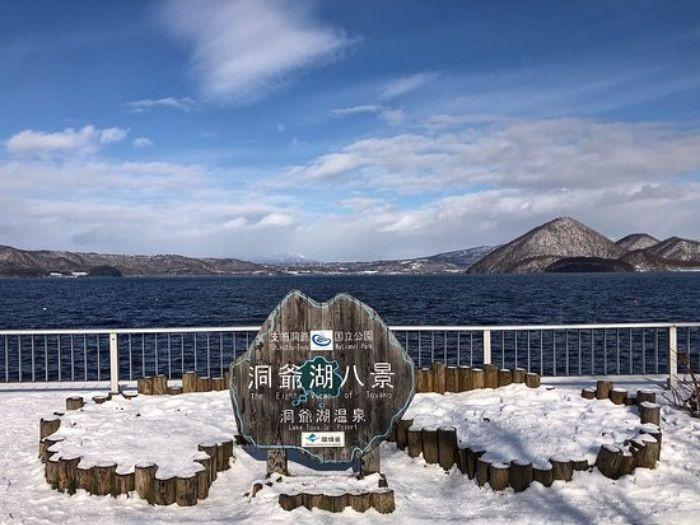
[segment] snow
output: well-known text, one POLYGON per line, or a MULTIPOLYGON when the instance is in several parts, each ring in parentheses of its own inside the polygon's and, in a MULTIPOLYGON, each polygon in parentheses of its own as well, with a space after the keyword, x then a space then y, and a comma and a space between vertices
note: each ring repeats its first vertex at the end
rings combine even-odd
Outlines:
MULTIPOLYGON (((576 472, 571 483, 557 482, 548 489, 534 482, 524 493, 515 494, 511 489, 496 493, 485 487, 481 488, 454 469, 449 474, 419 458, 412 458, 389 442, 382 445, 382 465, 390 486, 395 491, 397 511, 384 516, 371 509, 361 516, 350 508, 341 514, 302 509, 287 513, 276 502, 275 491, 265 487, 254 499, 244 495, 265 475, 264 455, 252 455, 234 446, 237 459, 230 470, 219 473, 207 499, 192 507, 154 507, 137 498, 92 496, 80 491, 74 497, 51 490, 43 478, 43 467, 37 458, 38 419, 64 407, 65 398, 70 395, 92 396, 95 392, 73 390, 4 391, 0 393, 0 409, 3 416, 3 429, 0 435, 0 523, 24 522, 29 523, 218 523, 269 524, 288 523, 313 524, 366 522, 371 523, 437 523, 470 521, 496 523, 696 523, 700 512, 700 421, 670 407, 657 389, 657 401, 662 407, 662 460, 656 470, 639 469, 632 475, 613 481, 596 472, 576 472)), ((226 392, 167 398, 135 399, 154 422, 147 437, 148 459, 187 448, 196 441, 234 434, 235 423, 226 392), (188 417, 169 421, 165 413, 187 406, 188 417)), ((443 404, 454 407, 458 398, 493 411, 500 396, 509 396, 502 389, 445 396, 443 404), (481 404, 469 400, 478 397, 481 404)), ((521 430, 534 456, 542 446, 535 443, 555 428, 549 425, 564 419, 564 413, 536 429, 525 424, 512 426, 521 430)), ((116 447, 112 433, 135 431, 126 415, 124 422, 97 429, 97 436, 116 447)), ((577 398, 582 386, 590 386, 592 380, 577 384, 573 380, 541 395, 577 398)), ((409 409, 415 414, 428 413, 427 406, 437 407, 434 394, 420 394, 409 409)), ((315 473, 319 476, 328 475, 331 487, 350 482, 345 471, 315 473)), ((444 408, 439 424, 454 424, 457 413, 444 408)), ((293 474, 310 474, 309 470, 296 462, 290 465, 293 474)), ((523 419, 528 419, 528 402, 517 406, 523 419)), ((649 387, 648 382, 624 386, 632 390, 649 387)), ((616 406, 611 409, 627 415, 632 409, 616 406)), ((607 402, 590 400, 592 408, 607 402)), ((581 415, 577 408, 567 419, 581 415)), ((627 434, 623 424, 616 431, 627 434)), ((111 402, 100 406, 106 410, 111 402)))
POLYGON ((540 465, 555 455, 571 459, 586 459, 592 464, 601 445, 605 443, 619 443, 638 436, 641 426, 637 407, 614 406, 609 400, 585 400, 580 395, 580 391, 551 386, 532 389, 520 383, 497 389, 487 389, 455 394, 422 394, 420 401, 412 404, 404 418, 414 418, 413 428, 434 428, 447 425, 456 427, 458 441, 464 446, 487 451, 485 458, 492 463, 508 463, 512 460, 528 461, 540 465))

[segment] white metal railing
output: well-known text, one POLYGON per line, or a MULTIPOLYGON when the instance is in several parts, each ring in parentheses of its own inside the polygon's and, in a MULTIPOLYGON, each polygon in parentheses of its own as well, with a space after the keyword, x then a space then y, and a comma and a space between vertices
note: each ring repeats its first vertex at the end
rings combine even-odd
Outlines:
MULTIPOLYGON (((641 323, 530 325, 390 326, 419 367, 438 361, 450 366, 479 366, 490 364, 534 370, 545 376, 620 375, 667 374, 673 385, 681 359, 682 372, 687 368, 700 370, 700 323, 660 323, 641 323)), ((240 327, 48 329, 0 330, 0 379, 0 383, 31 381, 81 381, 109 379, 112 390, 118 390, 120 380, 161 373, 178 378, 185 370, 195 370, 206 375, 222 375, 229 362, 247 349, 259 326, 240 327)))

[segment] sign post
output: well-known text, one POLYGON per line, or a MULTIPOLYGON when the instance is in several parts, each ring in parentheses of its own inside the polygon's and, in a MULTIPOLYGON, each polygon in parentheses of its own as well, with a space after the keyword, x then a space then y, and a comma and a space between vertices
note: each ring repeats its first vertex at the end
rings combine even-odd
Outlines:
POLYGON ((245 354, 230 365, 231 395, 239 432, 246 441, 268 451, 268 472, 287 473, 286 450, 299 450, 323 463, 346 462, 360 459, 363 474, 379 471, 379 443, 386 438, 407 408, 414 394, 414 368, 412 360, 377 313, 364 303, 346 294, 338 294, 328 302, 319 303, 298 291, 291 291, 268 317, 245 354))

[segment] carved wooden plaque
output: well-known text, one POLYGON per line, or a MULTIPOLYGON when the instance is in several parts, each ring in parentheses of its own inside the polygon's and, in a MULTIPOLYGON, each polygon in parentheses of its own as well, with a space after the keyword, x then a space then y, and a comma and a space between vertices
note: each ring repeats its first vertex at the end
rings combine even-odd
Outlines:
POLYGON ((298 291, 291 291, 268 317, 245 354, 230 365, 232 402, 240 434, 255 445, 262 448, 298 449, 324 462, 345 462, 366 453, 387 437, 391 429, 407 408, 414 394, 414 368, 412 360, 376 312, 364 303, 346 294, 339 294, 326 303, 319 303, 298 291))

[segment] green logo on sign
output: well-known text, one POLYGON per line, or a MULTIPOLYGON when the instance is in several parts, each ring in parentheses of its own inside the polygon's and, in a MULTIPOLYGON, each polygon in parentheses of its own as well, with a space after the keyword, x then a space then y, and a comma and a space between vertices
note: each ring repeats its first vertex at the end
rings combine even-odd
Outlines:
POLYGON ((309 396, 313 395, 319 398, 334 398, 339 396, 342 381, 342 377, 338 371, 339 365, 337 361, 330 361, 322 356, 318 356, 308 360, 299 367, 300 378, 299 383, 303 393, 292 402, 293 406, 297 406, 308 401, 309 396))

